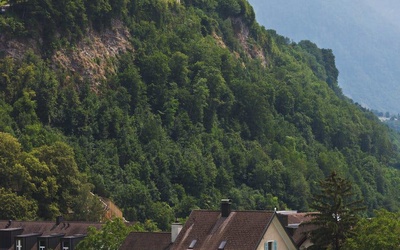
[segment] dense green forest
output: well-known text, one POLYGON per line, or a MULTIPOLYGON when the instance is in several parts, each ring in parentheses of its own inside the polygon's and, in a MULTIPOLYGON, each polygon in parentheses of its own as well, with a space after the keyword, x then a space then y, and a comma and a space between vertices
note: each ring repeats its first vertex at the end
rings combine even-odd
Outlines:
POLYGON ((8 41, 32 41, 39 49, 28 50, 22 58, 12 58, 4 51, 0 52, 0 158, 0 202, 18 204, 18 211, 2 204, 0 208, 0 219, 51 219, 60 213, 67 214, 73 219, 93 220, 99 214, 97 201, 86 194, 90 191, 112 199, 122 209, 126 220, 144 222, 150 219, 161 229, 166 229, 175 218, 185 218, 193 208, 217 208, 222 197, 232 198, 234 209, 292 209, 306 211, 320 181, 333 170, 352 181, 358 198, 364 198, 368 213, 379 207, 396 212, 400 207, 400 192, 399 151, 388 130, 372 113, 353 103, 343 95, 337 83, 338 72, 332 50, 320 49, 310 41, 295 43, 271 30, 267 30, 256 22, 253 9, 246 0, 185 0, 177 1, 157 0, 119 1, 103 0, 32 0, 28 1, 10 0, 10 8, 0 16, 0 36, 8 41), (109 63, 114 67, 99 84, 71 70, 55 65, 51 57, 60 49, 73 51, 89 31, 104 32, 112 27, 113 20, 121 20, 129 31, 132 50, 121 53, 109 63))

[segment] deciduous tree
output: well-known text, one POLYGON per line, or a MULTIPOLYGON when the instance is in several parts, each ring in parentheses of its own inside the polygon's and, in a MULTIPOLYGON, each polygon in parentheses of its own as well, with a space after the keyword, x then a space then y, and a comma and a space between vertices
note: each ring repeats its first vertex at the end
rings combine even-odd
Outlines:
POLYGON ((343 249, 350 250, 372 249, 389 250, 400 249, 400 212, 395 213, 382 209, 375 211, 375 217, 371 218, 365 218, 360 220, 357 224, 353 230, 355 234, 354 236, 346 240, 343 249))

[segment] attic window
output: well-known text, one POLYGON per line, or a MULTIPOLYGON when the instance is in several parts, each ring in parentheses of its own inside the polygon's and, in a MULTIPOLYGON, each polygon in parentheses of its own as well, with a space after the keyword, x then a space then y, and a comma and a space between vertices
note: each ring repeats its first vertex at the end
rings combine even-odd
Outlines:
POLYGON ((218 248, 218 250, 223 250, 224 249, 227 242, 227 240, 226 242, 225 240, 221 242, 218 248))
POLYGON ((197 242, 197 240, 192 240, 191 244, 190 244, 188 249, 193 249, 195 245, 197 242))

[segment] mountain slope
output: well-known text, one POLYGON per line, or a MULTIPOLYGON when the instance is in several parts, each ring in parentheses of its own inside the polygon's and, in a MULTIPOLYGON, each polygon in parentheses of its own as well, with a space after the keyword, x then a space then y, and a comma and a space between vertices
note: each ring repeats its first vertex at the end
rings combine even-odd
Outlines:
POLYGON ((383 111, 388 111, 395 114, 399 112, 400 103, 397 95, 400 91, 397 81, 399 74, 400 62, 397 56, 400 51, 397 41, 400 37, 400 30, 398 17, 392 12, 400 7, 395 1, 341 1, 325 2, 313 0, 309 1, 288 1, 282 2, 274 0, 263 1, 259 0, 251 0, 250 3, 255 7, 257 20, 269 29, 275 29, 279 32, 297 41, 308 39, 315 42, 320 46, 333 49, 336 56, 338 68, 340 72, 339 83, 345 94, 357 102, 368 108, 383 111))
MULTIPOLYGON (((15 183, 0 183, 17 201, 27 196, 31 202, 20 206, 40 205, 50 211, 35 215, 41 218, 52 218, 57 212, 66 213, 86 205, 71 197, 84 194, 83 188, 67 189, 83 185, 97 194, 112 198, 123 211, 126 219, 144 222, 150 218, 163 230, 176 218, 185 218, 194 207, 214 208, 222 197, 232 197, 236 209, 289 209, 307 210, 310 197, 318 187, 318 181, 333 171, 353 181, 357 195, 365 198, 369 211, 382 207, 394 210, 400 207, 398 180, 400 173, 396 168, 399 157, 398 149, 389 139, 389 132, 371 113, 347 100, 338 86, 334 55, 331 50, 319 48, 311 42, 293 43, 272 31, 266 31, 255 22, 253 9, 245 0, 209 1, 136 1, 97 10, 96 15, 91 12, 93 5, 109 1, 76 1, 83 11, 69 15, 69 22, 78 23, 74 28, 83 33, 81 37, 70 36, 70 26, 43 31, 47 19, 34 15, 24 18, 25 3, 20 3, 0 18, 0 24, 21 23, 18 33, 9 30, 4 34, 7 41, 19 41, 28 46, 32 38, 38 49, 26 53, 22 58, 10 58, 5 50, 0 61, 0 130, 12 135, 3 135, 20 147, 19 154, 11 160, 0 161, 4 177, 15 176, 16 180, 28 180, 24 189, 15 183), (100 66, 105 62, 113 68, 94 78, 85 69, 79 70, 54 63, 53 58, 61 52, 72 62, 84 54, 83 47, 91 42, 84 38, 94 31, 104 38, 118 19, 125 24, 116 30, 127 30, 124 41, 131 42, 125 49, 106 58, 86 57, 75 65, 89 61, 100 66), (33 186, 36 174, 35 169, 44 169, 56 177, 52 182, 59 192, 51 194, 58 199, 39 199, 33 186), (74 178, 63 179, 69 169, 74 169, 74 178), (12 166, 18 166, 26 175, 16 175, 12 166), (25 161, 27 153, 32 160, 25 161)), ((38 1, 57 25, 67 22, 59 13, 66 10, 62 4, 47 6, 47 1, 38 1)))

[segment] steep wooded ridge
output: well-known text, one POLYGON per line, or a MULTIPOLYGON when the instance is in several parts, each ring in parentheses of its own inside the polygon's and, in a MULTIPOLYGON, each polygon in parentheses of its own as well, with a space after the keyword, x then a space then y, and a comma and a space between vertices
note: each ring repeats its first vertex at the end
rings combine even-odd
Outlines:
POLYGON ((1 38, 8 47, 1 47, 0 72, 0 138, 0 179, 9 181, 0 183, 0 202, 18 204, 19 211, 0 203, 0 217, 4 219, 12 218, 47 219, 62 213, 74 219, 93 219, 99 205, 87 194, 89 190, 98 195, 109 197, 123 210, 126 219, 144 222, 150 219, 164 230, 176 218, 185 218, 193 208, 215 208, 223 196, 233 198, 235 209, 287 209, 308 210, 310 198, 318 187, 318 182, 333 170, 354 182, 355 192, 364 199, 370 213, 376 207, 399 210, 400 174, 398 170, 399 151, 389 138, 389 130, 378 122, 373 114, 353 104, 343 96, 337 84, 338 73, 332 51, 318 48, 311 42, 292 43, 272 31, 267 31, 256 23, 253 10, 246 0, 203 1, 199 0, 172 1, 154 0, 129 1, 87 0, 53 1, 34 0, 30 1, 10 1, 11 6, 0 17, 1 38), (18 45, 26 51, 17 51, 18 45))

